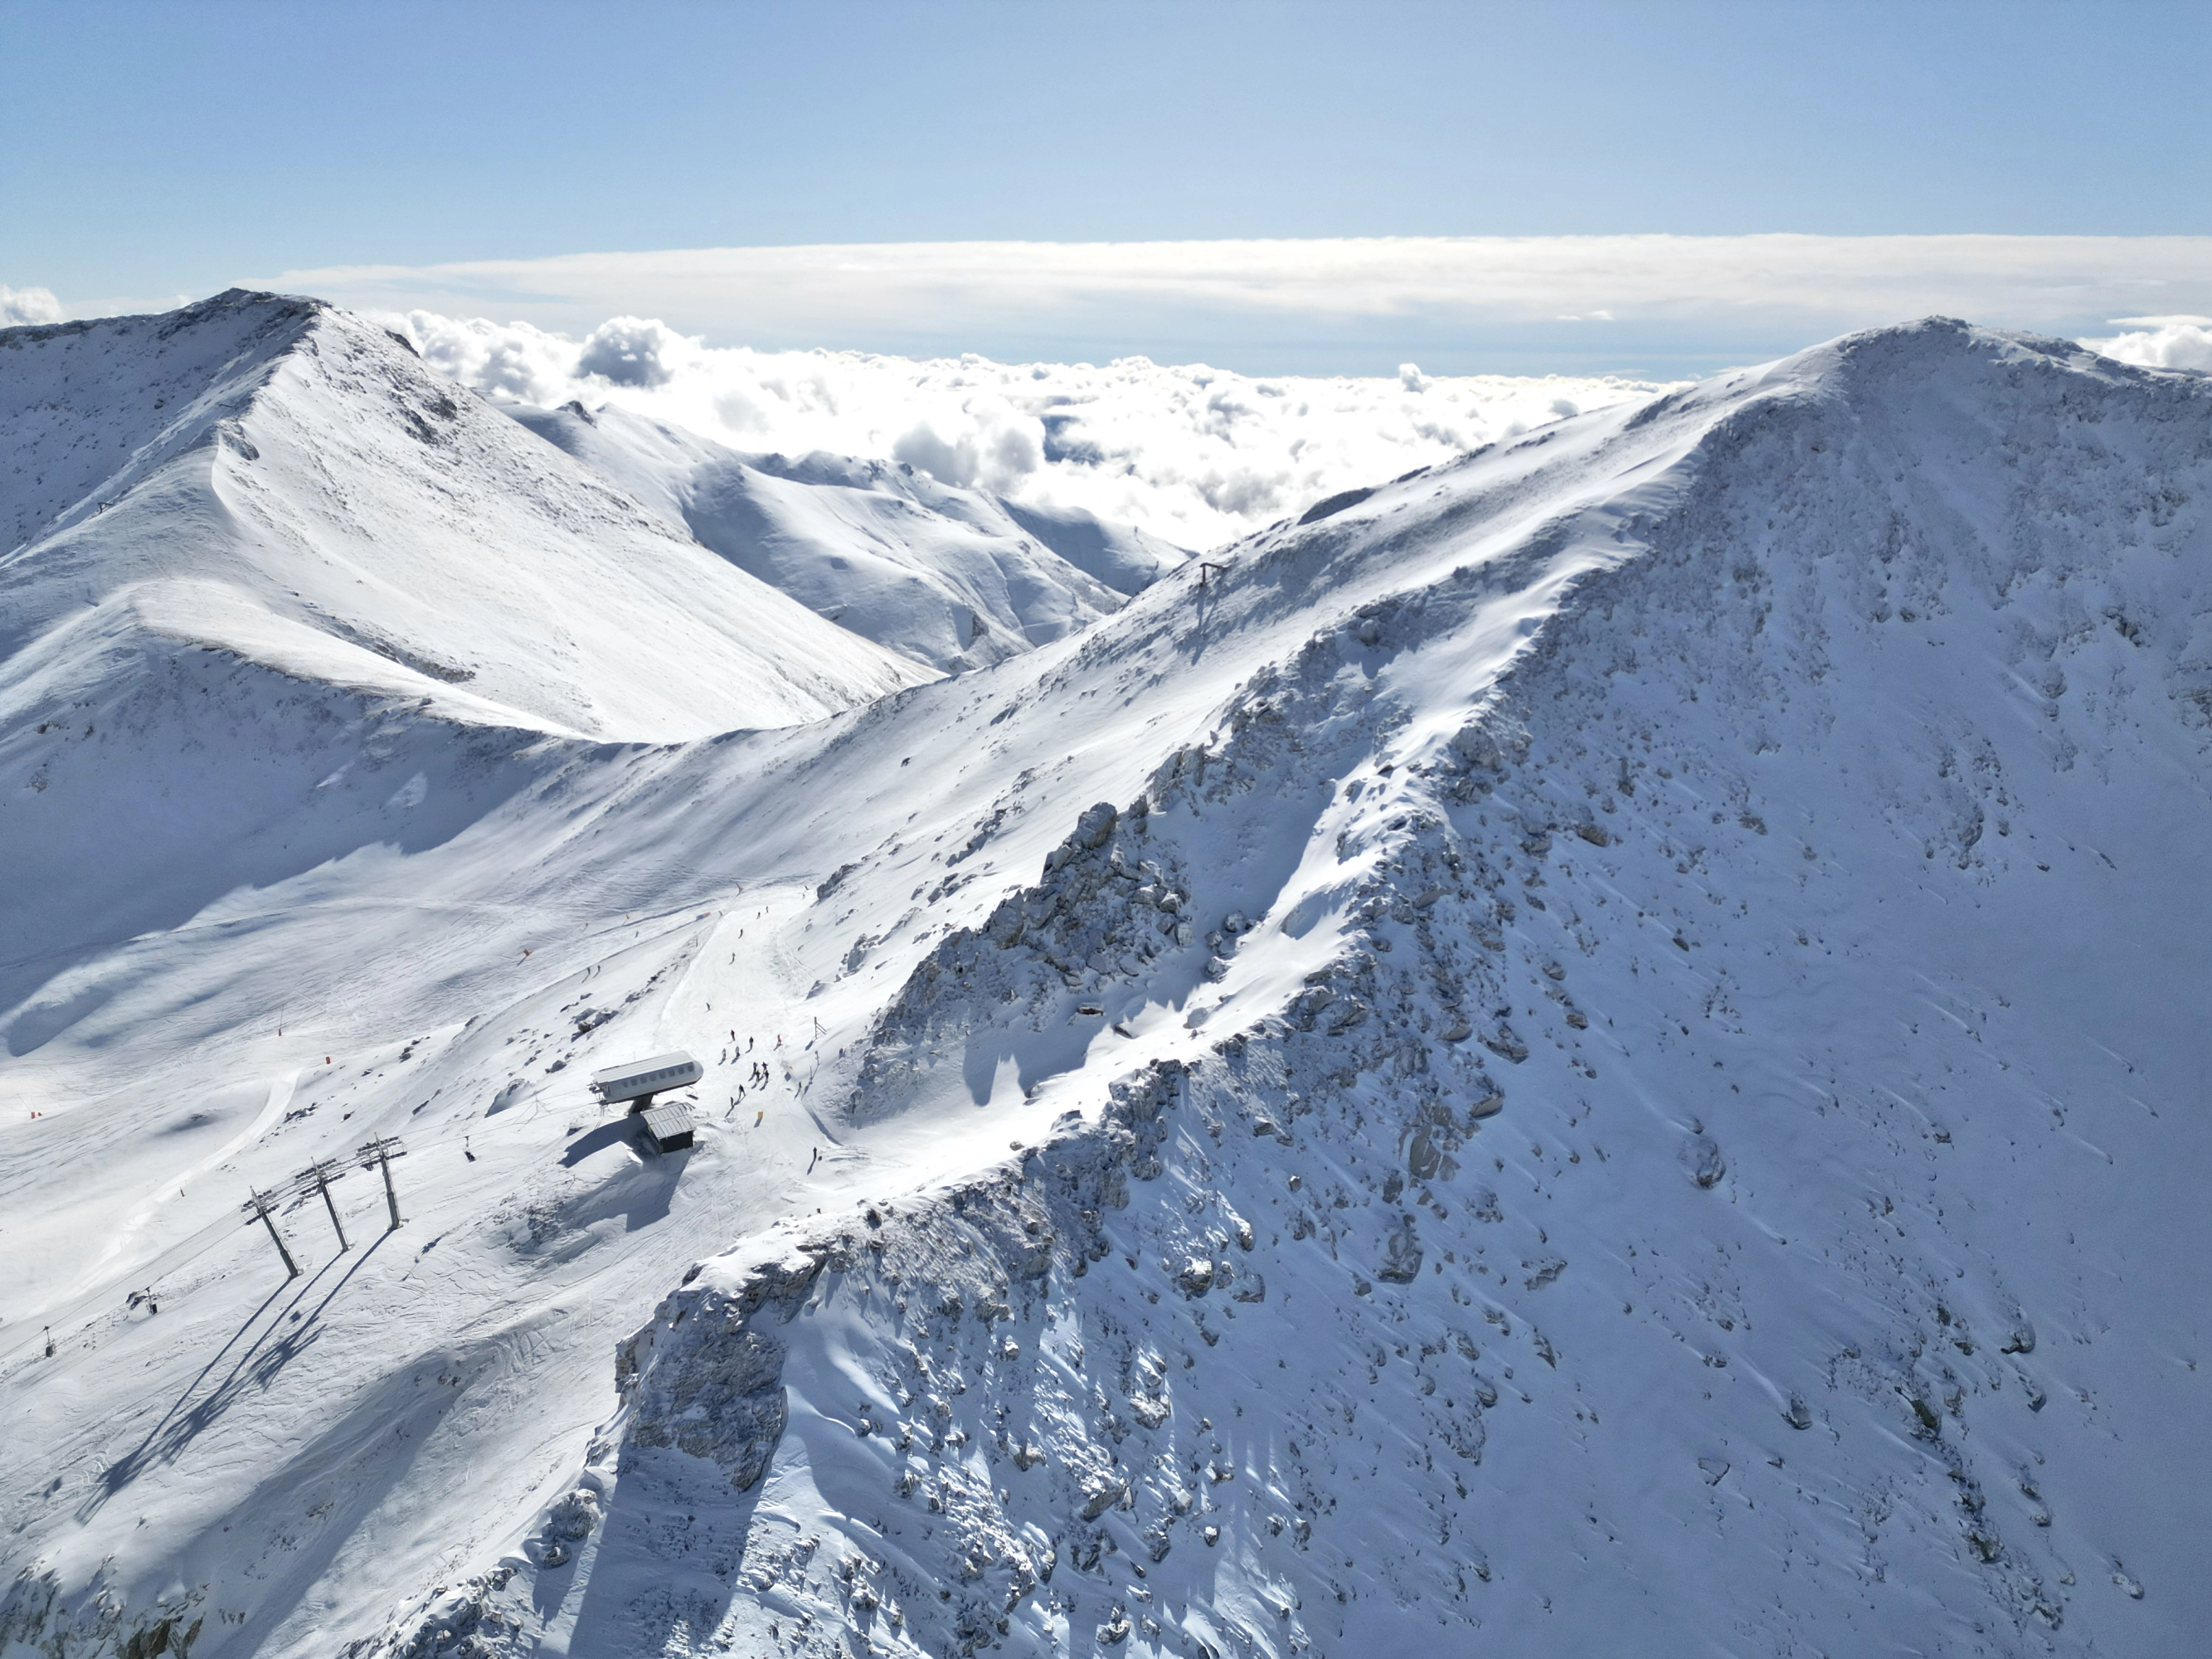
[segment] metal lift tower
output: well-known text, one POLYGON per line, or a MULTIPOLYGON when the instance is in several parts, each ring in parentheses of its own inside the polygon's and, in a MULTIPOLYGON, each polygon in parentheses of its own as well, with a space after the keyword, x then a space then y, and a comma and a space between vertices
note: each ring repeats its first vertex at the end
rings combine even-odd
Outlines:
POLYGON ((316 1163, 294 1177, 294 1189, 303 1195, 310 1191, 318 1192, 324 1200, 343 1253, 350 1249, 330 1190, 330 1182, 346 1173, 341 1160, 327 1159, 316 1163))
POLYGON ((366 1143, 356 1150, 356 1156, 362 1170, 377 1169, 381 1171, 387 1199, 390 1230, 396 1230, 402 1223, 390 1165, 391 1158, 405 1155, 406 1150, 398 1138, 386 1136, 366 1143))
POLYGON ((287 1267, 289 1277, 298 1277, 300 1272, 275 1224, 273 1211, 281 1201, 280 1194, 268 1193, 253 1188, 252 1198, 241 1207, 248 1219, 258 1219, 264 1224, 287 1267))

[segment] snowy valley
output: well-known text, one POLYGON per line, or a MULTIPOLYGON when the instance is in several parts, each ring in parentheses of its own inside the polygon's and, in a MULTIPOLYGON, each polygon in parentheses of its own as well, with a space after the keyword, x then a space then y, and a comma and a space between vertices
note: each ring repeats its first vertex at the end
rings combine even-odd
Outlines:
POLYGON ((167 316, 0 331, 0 1656, 270 1656, 1710 1654, 2188 1655, 2212 1613, 2198 1544, 2212 1529, 2202 993, 2211 969, 2212 380, 1939 319, 1859 335, 1663 396, 1597 409, 1302 510, 1202 557, 1082 513, 1051 515, 887 461, 742 455, 617 408, 498 406, 434 374, 402 337, 316 303, 234 293, 167 316), (681 1048, 705 1062, 692 1147, 656 1154, 585 1086, 594 1068, 681 1048), (275 1212, 298 1278, 240 1204, 325 1158, 350 1172, 275 1212), (400 1227, 355 1149, 397 1136, 400 1227))

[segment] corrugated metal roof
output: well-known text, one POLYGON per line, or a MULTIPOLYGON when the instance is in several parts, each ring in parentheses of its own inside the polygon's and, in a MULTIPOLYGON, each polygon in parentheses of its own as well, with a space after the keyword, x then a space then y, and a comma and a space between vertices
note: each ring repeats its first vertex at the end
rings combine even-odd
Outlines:
POLYGON ((683 1105, 672 1103, 654 1106, 640 1115, 642 1123, 659 1147, 667 1151, 672 1143, 689 1144, 693 1135, 694 1123, 689 1110, 683 1105))

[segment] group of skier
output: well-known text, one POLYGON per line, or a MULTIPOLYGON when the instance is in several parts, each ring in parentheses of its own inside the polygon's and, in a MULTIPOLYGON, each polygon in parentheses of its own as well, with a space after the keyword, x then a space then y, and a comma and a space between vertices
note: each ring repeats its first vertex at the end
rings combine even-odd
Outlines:
MULTIPOLYGON (((750 1062, 745 1083, 740 1085, 731 1101, 728 1115, 732 1115, 744 1102, 749 1091, 768 1087, 774 1080, 771 1068, 764 1060, 756 1059, 750 1062)), ((718 1058, 718 1064, 733 1064, 742 1056, 751 1052, 755 1046, 755 1038, 739 1039, 733 1029, 730 1034, 730 1044, 718 1058)), ((775 1040, 771 1048, 781 1048, 785 1040, 780 1034, 775 1040)), ((764 1115, 763 1109, 757 1114, 757 1126, 764 1115)))

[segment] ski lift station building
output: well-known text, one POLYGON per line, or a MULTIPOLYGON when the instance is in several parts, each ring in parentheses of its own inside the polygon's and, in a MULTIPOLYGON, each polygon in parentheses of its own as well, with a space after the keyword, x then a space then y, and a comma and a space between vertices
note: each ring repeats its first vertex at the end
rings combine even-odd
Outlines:
POLYGON ((693 1145, 694 1127, 689 1111, 680 1103, 654 1104, 653 1097, 663 1091, 688 1086, 703 1079, 703 1066, 687 1053, 677 1051, 595 1072, 590 1086, 604 1103, 629 1102, 631 1114, 641 1115, 645 1131, 658 1152, 667 1152, 693 1145))
POLYGON ((669 1103, 650 1107, 637 1115, 655 1152, 665 1153, 691 1146, 694 1143, 694 1123, 688 1109, 681 1103, 669 1103))
POLYGON ((604 1103, 629 1102, 633 1113, 649 1109, 654 1094, 697 1083, 703 1078, 703 1066, 686 1052, 677 1051, 604 1069, 593 1073, 590 1086, 604 1103))

